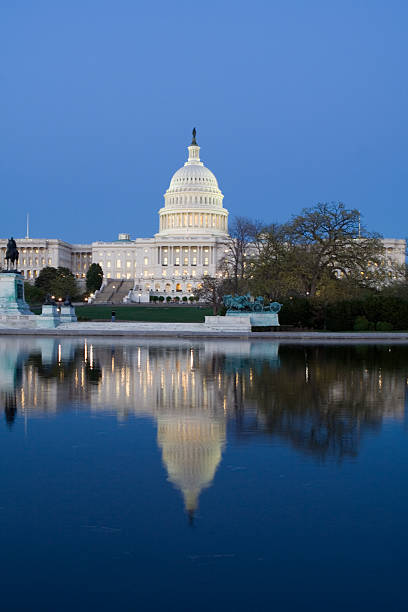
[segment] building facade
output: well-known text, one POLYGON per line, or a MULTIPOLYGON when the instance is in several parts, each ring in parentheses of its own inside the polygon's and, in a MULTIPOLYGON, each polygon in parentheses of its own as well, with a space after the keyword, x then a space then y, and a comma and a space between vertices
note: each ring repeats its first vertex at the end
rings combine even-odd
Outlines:
MULTIPOLYGON (((215 176, 200 159, 200 149, 194 136, 191 144, 188 148, 188 158, 183 167, 176 171, 164 196, 164 205, 159 211, 159 231, 154 237, 131 239, 129 234, 119 234, 118 239, 112 242, 98 241, 91 244, 70 244, 58 239, 16 239, 20 254, 19 267, 28 281, 34 281, 44 267, 48 266, 69 268, 79 282, 84 282, 90 263, 99 263, 103 270, 105 283, 126 280, 136 295, 153 293, 190 295, 206 275, 215 276, 219 273, 218 266, 225 252, 225 242, 228 235, 228 211, 223 206, 223 196, 215 176)), ((405 263, 406 240, 384 239, 387 260, 401 265, 405 263)), ((0 252, 4 257, 7 243, 7 239, 0 239, 0 252)))

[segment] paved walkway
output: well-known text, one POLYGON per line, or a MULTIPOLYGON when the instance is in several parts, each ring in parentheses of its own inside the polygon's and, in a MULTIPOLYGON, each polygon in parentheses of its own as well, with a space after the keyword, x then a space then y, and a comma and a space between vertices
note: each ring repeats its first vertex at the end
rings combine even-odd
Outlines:
POLYGON ((367 341, 372 342, 391 342, 408 343, 408 332, 402 332, 300 332, 268 332, 220 331, 208 329, 204 323, 168 323, 146 322, 79 322, 62 324, 54 329, 23 329, 0 327, 0 335, 29 335, 76 336, 80 337, 89 336, 100 336, 113 337, 117 336, 132 337, 177 337, 192 338, 196 337, 219 338, 258 339, 285 342, 351 342, 367 341))

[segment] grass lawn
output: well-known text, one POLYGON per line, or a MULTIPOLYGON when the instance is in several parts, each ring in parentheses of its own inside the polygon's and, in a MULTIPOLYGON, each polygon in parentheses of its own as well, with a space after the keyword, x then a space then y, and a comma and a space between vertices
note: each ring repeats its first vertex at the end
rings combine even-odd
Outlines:
POLYGON ((87 305, 75 307, 78 320, 110 320, 112 310, 116 311, 116 321, 138 321, 161 322, 204 322, 204 316, 212 314, 212 308, 205 308, 189 306, 173 306, 169 307, 163 306, 122 306, 87 305))

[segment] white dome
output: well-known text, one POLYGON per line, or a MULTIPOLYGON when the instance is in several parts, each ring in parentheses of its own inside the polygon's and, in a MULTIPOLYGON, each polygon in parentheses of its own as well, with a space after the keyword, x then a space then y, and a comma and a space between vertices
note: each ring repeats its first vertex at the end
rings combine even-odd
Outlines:
POLYGON ((168 192, 169 191, 175 192, 186 191, 219 192, 218 184, 216 178, 212 172, 203 165, 192 165, 187 163, 183 167, 176 171, 171 180, 168 192))
POLYGON ((225 235, 227 231, 227 224, 228 212, 223 206, 223 196, 215 176, 200 160, 200 148, 196 142, 194 132, 192 144, 188 148, 189 156, 184 166, 176 171, 172 178, 168 189, 164 195, 164 207, 159 211, 160 221, 159 235, 183 235, 198 234, 225 235))

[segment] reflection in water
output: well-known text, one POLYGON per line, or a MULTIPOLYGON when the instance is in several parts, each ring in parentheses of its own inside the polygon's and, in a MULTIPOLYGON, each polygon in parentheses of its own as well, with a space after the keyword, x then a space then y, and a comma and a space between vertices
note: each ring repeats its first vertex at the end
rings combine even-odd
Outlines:
POLYGON ((74 407, 114 413, 122 420, 131 415, 149 415, 157 421, 157 440, 169 480, 182 494, 187 513, 192 517, 197 507, 200 493, 212 483, 226 443, 226 422, 230 422, 230 429, 244 440, 251 436, 267 434, 321 460, 357 456, 363 434, 380 428, 384 419, 404 419, 408 356, 408 348, 404 346, 291 346, 259 341, 204 342, 174 341, 123 341, 110 345, 104 340, 94 339, 83 342, 46 338, 34 339, 4 338, 0 343, 0 396, 7 424, 11 427, 17 415, 27 418, 74 407))

